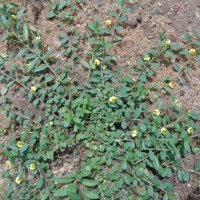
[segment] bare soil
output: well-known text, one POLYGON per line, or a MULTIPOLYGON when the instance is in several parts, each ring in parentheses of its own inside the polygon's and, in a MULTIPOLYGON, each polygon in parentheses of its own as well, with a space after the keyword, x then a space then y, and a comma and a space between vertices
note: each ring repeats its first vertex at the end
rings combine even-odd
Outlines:
MULTIPOLYGON (((181 45, 185 45, 184 38, 184 32, 186 31, 191 32, 193 29, 200 33, 200 1, 188 0, 128 0, 126 6, 131 9, 128 21, 125 25, 125 31, 120 32, 124 38, 122 44, 114 48, 111 53, 119 59, 117 68, 120 68, 124 70, 124 74, 128 73, 130 66, 136 63, 136 58, 143 55, 152 45, 155 40, 159 39, 159 33, 165 31, 167 36, 175 43, 179 43, 181 45)), ((46 48, 50 48, 54 50, 55 57, 64 62, 68 60, 62 54, 63 50, 58 37, 60 33, 65 32, 68 27, 67 25, 60 25, 58 20, 47 21, 45 17, 49 11, 51 3, 44 0, 43 4, 43 8, 35 25, 34 23, 35 15, 31 6, 32 5, 28 5, 25 15, 26 22, 36 27, 40 34, 46 48)), ((116 10, 117 6, 115 0, 86 0, 81 3, 78 11, 75 15, 74 24, 82 33, 85 33, 87 29, 87 24, 99 17, 101 17, 103 22, 109 18, 106 14, 112 10, 116 10)), ((200 67, 199 64, 185 77, 186 82, 182 85, 176 84, 173 90, 182 104, 182 109, 195 109, 200 115, 200 67)), ((198 191, 197 186, 200 177, 193 173, 189 183, 180 183, 177 178, 173 178, 167 181, 173 182, 177 196, 177 200, 185 200, 200 199, 200 191, 198 191)), ((14 101, 16 106, 33 110, 21 93, 12 88, 7 93, 0 95, 0 100, 6 97, 10 97, 14 101)), ((163 77, 167 75, 174 81, 178 73, 173 72, 172 67, 167 67, 161 66, 161 70, 158 71, 153 80, 160 86, 164 86, 163 77)), ((183 166, 186 169, 191 169, 200 159, 200 153, 196 154, 190 154, 184 159, 183 166)), ((0 125, 1 129, 8 127, 7 119, 0 112, 0 125)), ((65 172, 63 168, 71 170, 72 166, 68 163, 64 163, 60 170, 55 167, 54 172, 56 173, 65 172)), ((8 142, 11 135, 20 134, 16 132, 12 132, 5 136, 0 137, 1 142, 8 142)), ((4 43, 0 43, 0 50, 6 52, 7 48, 4 43)), ((75 67, 75 73, 84 74, 84 72, 81 68, 75 67)), ((1 94, 3 89, 6 89, 4 84, 0 84, 1 94)), ((12 0, 21 6, 23 3, 22 1, 12 0)), ((89 48, 86 44, 82 44, 84 48, 89 48)), ((0 171, 4 169, 4 167, 0 165, 0 171)), ((52 2, 61 2, 61 0, 55 0, 52 2)), ((0 188, 3 182, 0 178, 0 188)), ((199 145, 198 141, 192 145, 199 145)), ((84 51, 81 56, 84 58, 84 51)))

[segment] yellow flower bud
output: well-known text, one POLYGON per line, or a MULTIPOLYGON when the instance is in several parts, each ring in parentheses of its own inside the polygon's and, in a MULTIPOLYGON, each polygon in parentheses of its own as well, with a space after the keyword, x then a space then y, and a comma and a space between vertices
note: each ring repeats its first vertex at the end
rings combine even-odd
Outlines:
POLYGON ((7 160, 5 164, 7 168, 10 168, 11 166, 11 162, 7 160))
POLYGON ((18 175, 15 180, 17 184, 19 184, 23 181, 22 180, 18 175))
POLYGON ((166 42, 167 45, 170 45, 171 44, 171 40, 169 39, 167 39, 166 42))
POLYGON ((17 19, 17 16, 16 15, 12 15, 13 19, 17 19))
POLYGON ((94 62, 95 65, 100 65, 100 61, 97 59, 95 59, 94 62))
POLYGON ((113 96, 109 98, 109 102, 114 103, 116 103, 117 99, 115 96, 113 96))
POLYGON ((40 37, 39 36, 34 39, 36 40, 40 40, 40 37))
POLYGON ((30 168, 29 166, 30 170, 32 170, 32 171, 36 169, 36 165, 34 164, 30 164, 30 168))
POLYGON ((175 85, 175 83, 173 82, 169 82, 168 86, 173 89, 175 85))
POLYGON ((137 135, 137 130, 133 130, 132 132, 131 130, 131 135, 132 137, 136 137, 137 135))
POLYGON ((160 114, 160 113, 159 109, 155 109, 153 113, 154 115, 159 116, 160 114))
POLYGON ((142 58, 146 61, 149 61, 150 59, 150 57, 149 56, 145 56, 142 58))
POLYGON ((35 92, 37 88, 34 86, 32 86, 30 90, 32 91, 30 92, 35 92))
POLYGON ((162 129, 161 127, 161 132, 164 136, 166 133, 167 129, 163 127, 162 129))
POLYGON ((192 54, 192 56, 196 54, 196 50, 194 49, 190 49, 189 52, 191 56, 192 54))
POLYGON ((20 148, 23 147, 24 143, 23 141, 19 141, 15 144, 20 148))
POLYGON ((190 126, 187 130, 188 133, 191 134, 193 133, 193 128, 191 127, 190 126))
POLYGON ((107 20, 106 23, 106 25, 107 27, 111 25, 112 21, 111 23, 111 20, 107 20))

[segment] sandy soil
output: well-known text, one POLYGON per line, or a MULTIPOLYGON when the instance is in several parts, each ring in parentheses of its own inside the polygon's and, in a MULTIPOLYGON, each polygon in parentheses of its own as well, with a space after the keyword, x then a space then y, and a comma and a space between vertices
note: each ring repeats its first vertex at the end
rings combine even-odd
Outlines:
MULTIPOLYGON (((167 36, 171 39, 172 42, 184 45, 184 32, 186 31, 190 32, 194 29, 200 33, 200 2, 192 0, 128 0, 126 6, 131 9, 128 21, 125 25, 125 30, 121 34, 124 38, 122 44, 110 52, 117 57, 119 61, 117 67, 124 68, 124 74, 128 73, 130 67, 136 62, 136 58, 144 54, 152 45, 154 40, 159 38, 159 32, 166 31, 167 36)), ((34 22, 34 14, 30 5, 28 5, 25 17, 26 21, 36 27, 40 34, 45 47, 53 49, 56 58, 63 62, 67 61, 63 54, 63 50, 59 41, 58 35, 66 30, 68 25, 60 26, 58 20, 48 21, 45 17, 49 11, 50 2, 45 1, 43 4, 44 7, 35 25, 34 22)), ((78 11, 75 15, 74 24, 83 33, 85 33, 87 24, 98 17, 103 17, 102 22, 109 18, 105 16, 110 10, 114 10, 117 8, 115 0, 85 0, 80 6, 78 11)), ((196 109, 200 115, 200 69, 199 64, 191 71, 190 77, 188 74, 185 78, 186 82, 182 85, 176 84, 174 91, 182 104, 183 109, 196 109)), ((196 188, 200 177, 194 174, 191 179, 190 183, 182 184, 175 178, 169 179, 174 183, 178 200, 197 199, 194 194, 200 193, 196 188)), ((12 98, 17 107, 25 107, 32 109, 31 107, 21 93, 17 92, 13 88, 3 94, 1 89, 2 96, 0 97, 0 101, 7 96, 12 98)), ((154 81, 161 86, 165 84, 162 82, 163 76, 168 75, 174 81, 177 74, 174 72, 171 67, 160 66, 162 67, 154 78, 154 81)), ((186 158, 184 159, 183 166, 187 169, 195 165, 200 159, 200 154, 191 154, 186 158)), ((7 119, 0 112, 0 125, 1 129, 8 127, 7 119)), ((7 142, 11 134, 19 134, 17 133, 9 133, 8 135, 0 138, 0 141, 7 142)), ((0 42, 0 50, 6 52, 7 50, 6 45, 0 42)), ((77 67, 75 73, 83 74, 82 73, 81 69, 77 67)), ((6 89, 4 84, 0 84, 0 88, 6 89)), ((22 5, 22 1, 14 0, 20 5, 22 5)), ((83 47, 90 48, 86 44, 82 44, 83 47)), ((3 182, 0 179, 0 187, 3 182)), ((54 0, 54 2, 59 2, 59 0, 54 0)), ((84 52, 82 52, 82 57, 84 57, 84 52)), ((0 170, 4 170, 2 166, 0 170)))

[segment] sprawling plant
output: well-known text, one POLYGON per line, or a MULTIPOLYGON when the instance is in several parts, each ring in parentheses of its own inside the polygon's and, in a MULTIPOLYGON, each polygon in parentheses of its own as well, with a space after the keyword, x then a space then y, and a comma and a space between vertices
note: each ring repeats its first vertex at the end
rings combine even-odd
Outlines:
POLYGON ((74 200, 85 199, 161 199, 165 200, 176 198, 173 188, 173 184, 162 180, 176 174, 181 182, 188 182, 191 178, 190 173, 199 173, 200 162, 197 163, 195 169, 186 169, 181 166, 182 160, 189 153, 199 151, 199 148, 191 146, 192 139, 196 137, 200 129, 196 123, 199 119, 196 111, 183 110, 173 92, 174 82, 183 83, 182 73, 187 73, 196 62, 200 62, 200 36, 196 31, 192 31, 193 37, 185 33, 187 45, 183 47, 173 43, 164 34, 160 35, 161 40, 156 42, 156 48, 152 49, 145 53, 143 58, 138 58, 138 64, 132 67, 129 74, 124 76, 121 69, 113 70, 118 61, 116 57, 109 54, 110 50, 114 47, 123 39, 119 33, 123 29, 129 10, 125 8, 125 0, 118 0, 119 11, 109 13, 109 18, 104 24, 98 19, 88 25, 88 32, 84 35, 70 25, 73 21, 72 11, 76 10, 80 1, 65 0, 60 3, 52 5, 46 19, 59 18, 64 23, 69 24, 69 29, 59 36, 67 63, 63 63, 55 58, 53 50, 45 50, 42 40, 36 29, 24 22, 23 15, 25 8, 21 8, 16 14, 17 5, 13 3, 0 3, 1 22, 1 28, 4 33, 1 40, 8 46, 8 51, 0 54, 0 80, 9 88, 16 86, 21 94, 35 107, 35 112, 22 108, 16 108, 12 102, 12 99, 6 98, 1 103, 1 109, 8 118, 12 130, 19 130, 19 134, 10 138, 9 143, 0 143, 1 154, 5 159, 5 164, 7 168, 1 175, 9 181, 5 194, 6 199, 70 199, 74 200), (165 77, 165 87, 161 87, 155 83, 147 84, 159 69, 162 64, 172 67, 177 73, 177 80, 172 80, 165 77), (74 169, 62 176, 55 176, 52 170, 53 164, 65 162, 70 155, 74 155, 69 162, 74 162, 74 169), (80 46, 82 39, 90 44, 91 48, 82 53, 80 46), (74 70, 76 65, 87 75, 82 75, 82 81, 80 81, 80 74, 76 74, 74 70), (170 104, 166 104, 164 100, 166 96, 171 96, 170 104), (178 55, 179 60, 173 60, 178 55))

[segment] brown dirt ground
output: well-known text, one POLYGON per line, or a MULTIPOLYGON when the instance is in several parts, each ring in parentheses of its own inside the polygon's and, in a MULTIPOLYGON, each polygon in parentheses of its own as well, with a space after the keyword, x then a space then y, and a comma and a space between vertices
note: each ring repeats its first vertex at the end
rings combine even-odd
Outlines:
MULTIPOLYGON (((119 61, 117 67, 124 68, 124 73, 126 74, 131 65, 135 63, 138 56, 142 56, 152 45, 155 40, 159 39, 159 32, 166 31, 167 36, 174 42, 184 45, 184 32, 187 31, 189 32, 193 29, 200 33, 200 2, 192 0, 127 0, 127 5, 131 10, 125 31, 120 34, 124 37, 122 44, 116 48, 113 49, 111 53, 117 57, 119 61)), ((58 35, 67 29, 67 25, 60 26, 57 20, 47 21, 45 17, 49 11, 51 3, 44 1, 44 8, 36 24, 34 24, 34 18, 32 10, 30 6, 28 6, 25 16, 26 22, 27 22, 35 26, 41 35, 42 40, 47 48, 52 48, 56 57, 62 62, 66 62, 66 58, 62 54, 63 50, 59 41, 58 35)), ((80 5, 78 13, 75 14, 74 25, 83 33, 87 32, 85 26, 96 18, 101 16, 103 22, 109 18, 106 14, 111 10, 115 10, 117 6, 116 5, 115 0, 86 0, 80 5)), ((186 82, 181 86, 177 84, 174 89, 178 99, 182 102, 183 108, 196 109, 200 115, 200 70, 199 65, 193 70, 191 70, 191 74, 186 76, 186 82)), ((191 194, 200 194, 200 192, 196 190, 198 181, 200 178, 198 175, 193 174, 190 183, 180 184, 177 178, 169 179, 174 183, 177 196, 177 200, 197 199, 199 198, 192 197, 191 194)), ((172 80, 175 80, 176 74, 170 67, 161 66, 161 69, 154 78, 154 80, 161 88, 164 84, 162 78, 166 75, 170 76, 172 80)), ((31 108, 24 97, 19 93, 14 93, 12 88, 7 94, 1 97, 1 99, 7 96, 11 97, 15 103, 16 106, 31 108)), ((183 166, 186 169, 191 169, 200 158, 200 153, 195 155, 191 154, 184 159, 183 166)), ((0 112, 0 129, 8 127, 6 118, 0 112)), ((11 134, 19 134, 17 133, 13 133, 0 138, 0 142, 7 142, 11 134)), ((6 44, 0 43, 1 52, 6 52, 6 44)), ((79 68, 75 68, 75 73, 84 74, 84 71, 79 68)), ((63 167, 71 169, 71 165, 65 163, 63 167)), ((18 0, 12 0, 20 5, 22 5, 22 1, 18 0)), ((54 171, 62 171, 62 169, 56 169, 55 167, 54 171)), ((4 88, 4 84, 0 84, 0 88, 4 88)), ((89 48, 85 43, 82 47, 89 48)), ((0 178, 0 188, 3 183, 0 178)), ((61 0, 54 0, 54 2, 61 2, 61 0)), ((0 170, 4 170, 1 165, 0 170)))

